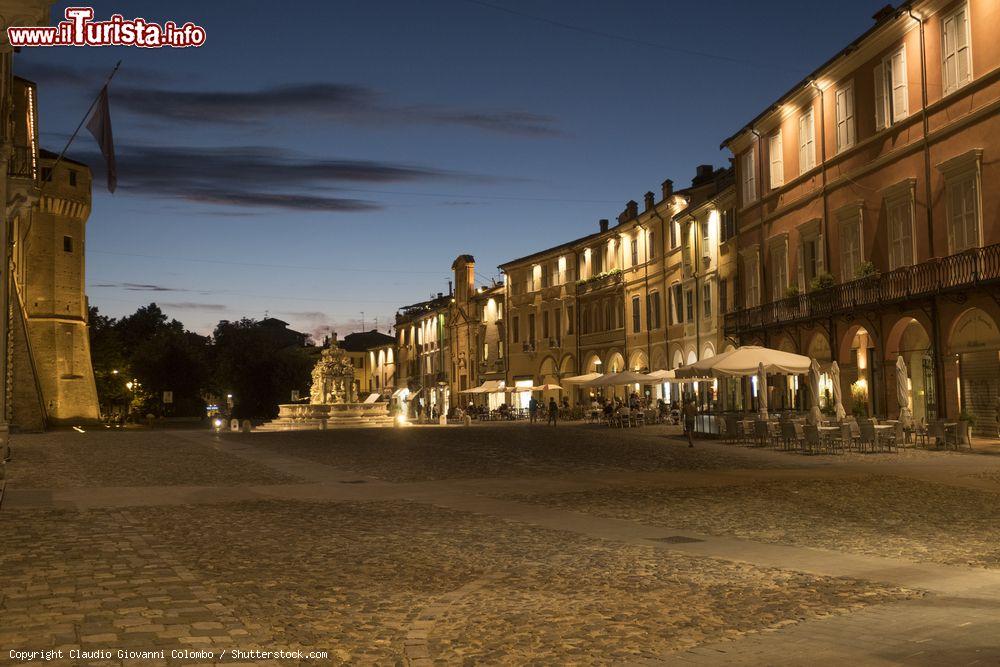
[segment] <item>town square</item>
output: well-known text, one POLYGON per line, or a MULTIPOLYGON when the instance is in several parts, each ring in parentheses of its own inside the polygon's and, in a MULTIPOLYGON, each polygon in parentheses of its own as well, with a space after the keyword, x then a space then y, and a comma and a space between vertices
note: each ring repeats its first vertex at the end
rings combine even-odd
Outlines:
POLYGON ((238 3, 0 0, 0 195, 0 639, 3 664, 140 665, 1000 665, 1000 166, 1000 1, 966 0, 727 3, 483 0, 238 3))

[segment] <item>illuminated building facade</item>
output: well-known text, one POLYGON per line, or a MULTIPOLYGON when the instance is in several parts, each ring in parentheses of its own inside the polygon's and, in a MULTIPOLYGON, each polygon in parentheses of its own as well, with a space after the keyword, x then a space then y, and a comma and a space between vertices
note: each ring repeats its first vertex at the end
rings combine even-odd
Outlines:
POLYGON ((917 420, 971 413, 978 432, 995 435, 994 413, 1000 394, 1000 205, 998 146, 1000 131, 1000 8, 994 0, 925 1, 879 11, 871 28, 723 143, 735 157, 739 217, 739 310, 726 316, 725 331, 743 343, 760 343, 839 363, 848 412, 898 415, 895 362, 900 355, 906 361, 912 411, 917 420))

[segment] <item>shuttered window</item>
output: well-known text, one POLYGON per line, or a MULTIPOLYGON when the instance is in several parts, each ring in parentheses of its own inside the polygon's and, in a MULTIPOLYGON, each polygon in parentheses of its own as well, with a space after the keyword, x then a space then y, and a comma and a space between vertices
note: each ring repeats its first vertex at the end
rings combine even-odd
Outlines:
POLYGON ((799 119, 799 160, 800 174, 808 171, 815 167, 815 127, 813 110, 810 108, 803 113, 799 119))
POLYGON ((783 160, 782 135, 780 130, 779 130, 769 137, 769 145, 768 150, 770 166, 770 186, 772 189, 780 187, 784 184, 783 160))
POLYGON ((969 39, 968 6, 963 6, 942 20, 942 63, 944 90, 945 95, 954 91, 971 81, 971 63, 969 39))
POLYGON ((841 152, 853 146, 856 140, 856 130, 854 114, 854 96, 853 85, 850 84, 836 91, 837 152, 841 152))

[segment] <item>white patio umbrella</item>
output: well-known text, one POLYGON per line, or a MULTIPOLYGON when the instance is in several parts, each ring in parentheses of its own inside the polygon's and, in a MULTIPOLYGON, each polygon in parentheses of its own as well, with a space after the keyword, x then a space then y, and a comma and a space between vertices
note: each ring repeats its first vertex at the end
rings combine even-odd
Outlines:
POLYGON ((840 370, 838 362, 834 361, 831 365, 831 379, 833 387, 835 416, 839 420, 843 420, 847 415, 842 403, 842 392, 840 378, 840 370))
POLYGON ((648 376, 634 371, 625 371, 617 373, 610 373, 586 383, 585 386, 595 387, 602 386, 620 386, 632 384, 647 384, 652 382, 648 376))
POLYGON ((581 375, 563 378, 562 382, 565 384, 584 384, 597 379, 603 376, 603 374, 598 372, 593 372, 581 375))
POLYGON ((763 362, 758 364, 758 370, 757 374, 758 380, 758 398, 760 417, 765 420, 768 418, 768 405, 767 378, 763 362))
POLYGON ((809 419, 810 423, 814 425, 819 424, 822 420, 822 412, 819 407, 820 401, 819 385, 820 383, 820 369, 818 361, 815 359, 811 360, 808 385, 812 395, 812 405, 809 419))
POLYGON ((675 370, 677 378, 710 376, 718 378, 723 377, 743 377, 758 374, 758 370, 761 365, 765 373, 778 374, 805 374, 810 370, 811 360, 808 356, 757 346, 743 346, 681 367, 675 370))
POLYGON ((532 391, 555 391, 564 389, 560 385, 556 384, 547 383, 537 386, 530 387, 532 391))
POLYGON ((687 377, 681 378, 676 376, 676 370, 659 370, 648 373, 646 377, 650 380, 658 382, 665 382, 684 383, 705 381, 706 382, 712 382, 715 378, 707 374, 699 377, 687 377))
POLYGON ((912 424, 912 414, 909 405, 909 388, 907 382, 908 377, 906 364, 902 354, 898 354, 896 364, 896 378, 897 400, 900 407, 899 418, 905 428, 909 428, 912 424))

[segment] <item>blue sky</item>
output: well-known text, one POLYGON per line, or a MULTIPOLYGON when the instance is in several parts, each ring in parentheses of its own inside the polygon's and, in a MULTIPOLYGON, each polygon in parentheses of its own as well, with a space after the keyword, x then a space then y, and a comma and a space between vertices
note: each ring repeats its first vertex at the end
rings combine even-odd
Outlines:
MULTIPOLYGON (((112 117, 119 160, 119 189, 112 197, 104 189, 103 167, 91 137, 82 132, 69 154, 92 164, 95 174, 94 203, 88 226, 88 292, 92 303, 108 314, 123 315, 152 300, 195 331, 210 332, 218 320, 272 315, 308 332, 360 330, 362 310, 367 328, 387 329, 396 308, 446 290, 450 264, 458 254, 474 254, 482 282, 496 276, 496 264, 590 232, 667 177, 684 186, 700 163, 728 164, 718 144, 866 28, 881 3, 848 0, 835 7, 817 0, 763 3, 554 0, 339 0, 290 2, 130 2, 94 2, 98 20, 116 12, 153 21, 196 22, 208 31, 205 47, 181 50, 124 48, 23 49, 15 61, 16 72, 38 82, 42 140, 47 148, 58 152, 117 59, 124 63, 111 88, 112 117)), ((65 3, 58 3, 52 18, 61 18, 65 3)))

